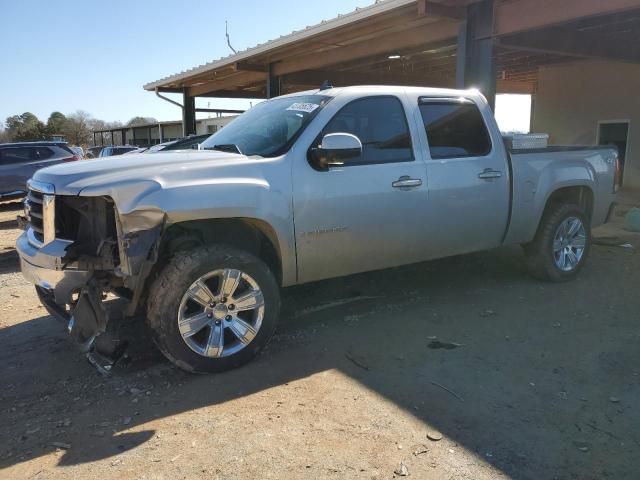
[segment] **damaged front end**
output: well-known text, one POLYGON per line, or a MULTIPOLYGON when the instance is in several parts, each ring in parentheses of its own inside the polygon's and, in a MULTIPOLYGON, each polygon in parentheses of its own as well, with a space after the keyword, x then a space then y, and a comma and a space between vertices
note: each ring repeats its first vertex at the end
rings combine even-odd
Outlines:
POLYGON ((69 333, 87 353, 100 353, 107 358, 122 354, 121 343, 109 338, 106 342, 95 341, 103 334, 111 335, 118 329, 112 328, 114 321, 133 316, 139 304, 146 278, 156 260, 158 245, 165 217, 156 211, 132 213, 124 216, 119 215, 113 201, 108 197, 55 196, 52 186, 32 182, 25 204, 25 210, 28 222, 24 234, 18 239, 17 247, 24 276, 36 285, 36 290, 43 304, 51 314, 68 322, 69 333))

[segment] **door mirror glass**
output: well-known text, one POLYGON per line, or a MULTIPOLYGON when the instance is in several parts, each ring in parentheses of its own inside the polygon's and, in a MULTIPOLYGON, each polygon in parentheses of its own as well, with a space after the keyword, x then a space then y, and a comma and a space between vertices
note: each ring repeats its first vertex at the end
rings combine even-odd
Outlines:
POLYGON ((346 133, 329 133, 323 137, 320 146, 311 150, 311 156, 315 167, 321 170, 326 170, 331 166, 338 166, 343 165, 350 160, 359 158, 362 154, 362 143, 358 137, 352 134, 346 133))

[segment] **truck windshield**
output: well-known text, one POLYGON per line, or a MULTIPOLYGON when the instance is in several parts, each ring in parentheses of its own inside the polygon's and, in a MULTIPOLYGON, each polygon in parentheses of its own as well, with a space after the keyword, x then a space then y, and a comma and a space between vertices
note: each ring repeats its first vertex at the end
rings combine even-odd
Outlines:
POLYGON ((273 157, 286 153, 313 118, 332 97, 319 95, 305 95, 282 98, 278 98, 260 103, 232 121, 226 126, 210 137, 200 145, 202 149, 218 150, 252 156, 273 157))

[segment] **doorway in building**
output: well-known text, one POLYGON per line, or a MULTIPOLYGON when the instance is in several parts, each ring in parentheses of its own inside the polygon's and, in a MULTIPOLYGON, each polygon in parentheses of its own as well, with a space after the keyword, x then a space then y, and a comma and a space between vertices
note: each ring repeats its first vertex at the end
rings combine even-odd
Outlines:
POLYGON ((628 120, 617 120, 613 121, 602 121, 598 122, 598 132, 597 145, 615 145, 618 149, 621 172, 620 179, 621 184, 624 174, 624 169, 628 146, 628 139, 630 123, 628 120))

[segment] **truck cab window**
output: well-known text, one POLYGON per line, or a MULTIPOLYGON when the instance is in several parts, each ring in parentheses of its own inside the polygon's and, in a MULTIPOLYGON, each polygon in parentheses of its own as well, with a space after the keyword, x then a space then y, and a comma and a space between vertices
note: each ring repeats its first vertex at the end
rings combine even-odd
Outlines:
POLYGON ((439 159, 484 156, 491 152, 491 141, 485 123, 479 110, 474 103, 462 103, 451 100, 443 101, 435 100, 423 103, 419 106, 428 140, 431 159, 439 159))
POLYGON ((339 111, 330 121, 322 132, 322 136, 331 133, 349 133, 358 137, 362 143, 363 152, 361 157, 348 163, 348 165, 385 163, 413 161, 410 133, 403 106, 398 98, 390 96, 382 97, 368 97, 350 102, 339 111))

